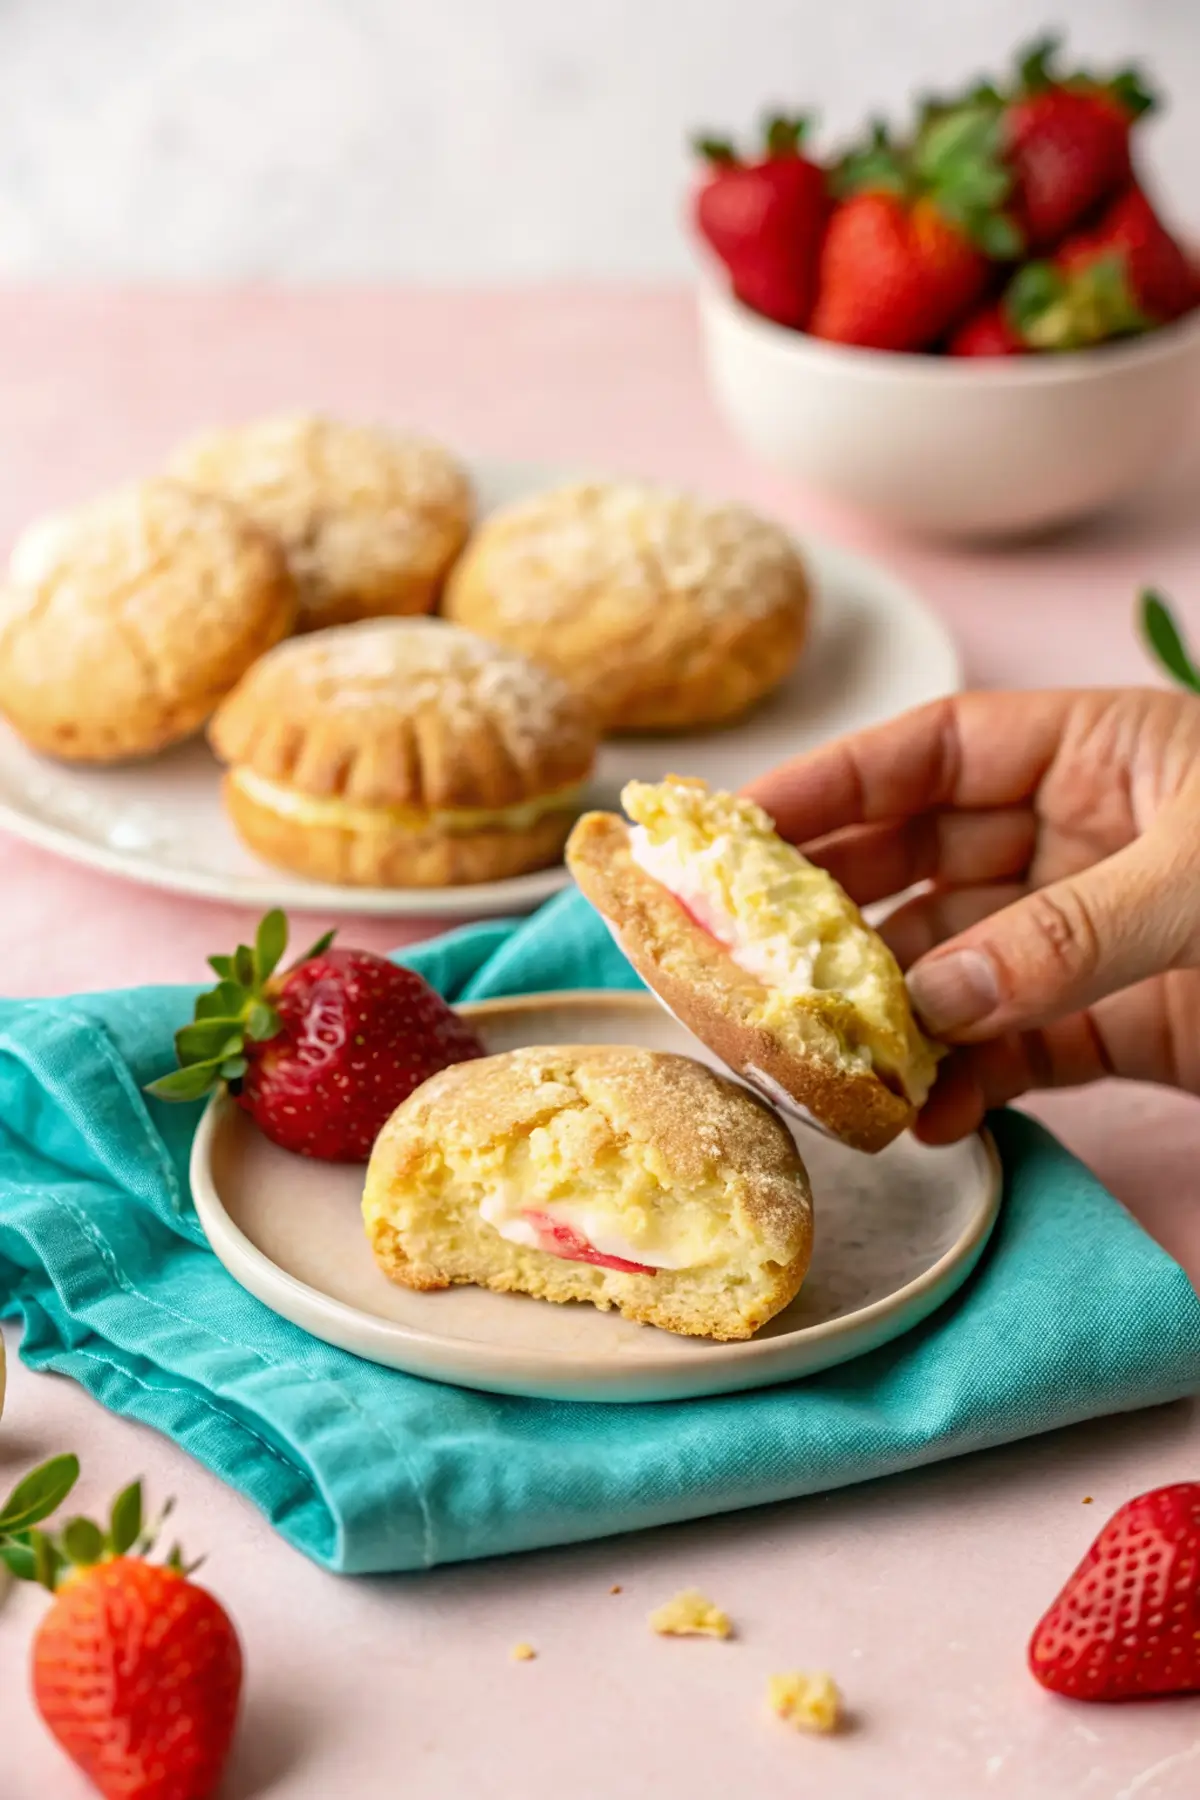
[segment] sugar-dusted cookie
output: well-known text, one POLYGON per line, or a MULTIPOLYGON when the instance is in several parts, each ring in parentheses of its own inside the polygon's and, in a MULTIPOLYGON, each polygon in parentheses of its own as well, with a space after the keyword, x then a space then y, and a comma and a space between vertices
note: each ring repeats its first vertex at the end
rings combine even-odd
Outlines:
POLYGON ((595 753, 595 729, 585 707, 560 680, 521 657, 436 619, 379 619, 291 639, 259 662, 224 703, 210 725, 210 742, 228 768, 223 793, 234 824, 250 848, 277 865, 323 880, 357 885, 427 887, 497 880, 556 862, 580 805, 595 753))
POLYGON ((279 544, 225 500, 195 493, 171 480, 153 478, 30 526, 13 550, 7 582, 0 590, 0 713, 38 750, 69 760, 107 762, 150 755, 196 731, 251 664, 292 628, 296 593, 279 544))
POLYGON ((472 496, 466 475, 447 451, 433 443, 383 430, 314 416, 289 416, 213 431, 179 450, 172 470, 193 486, 232 498, 279 537, 287 553, 299 591, 299 629, 308 630, 373 616, 421 614, 433 609, 447 571, 466 539, 472 515, 472 496))
POLYGON ((809 585, 802 559, 786 532, 740 506, 709 504, 687 495, 630 483, 594 484, 554 490, 501 510, 485 520, 450 576, 444 603, 446 616, 524 653, 560 674, 588 699, 608 732, 677 731, 725 723, 743 713, 787 677, 802 651, 808 626, 809 585))

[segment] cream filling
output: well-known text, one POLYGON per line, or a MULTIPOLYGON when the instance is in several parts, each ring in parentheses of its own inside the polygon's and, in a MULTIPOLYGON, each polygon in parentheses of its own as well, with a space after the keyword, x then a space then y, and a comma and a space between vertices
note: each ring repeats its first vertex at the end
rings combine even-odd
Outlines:
POLYGON ((674 1270, 689 1268, 698 1260, 698 1250, 664 1228, 662 1219, 653 1220, 644 1241, 637 1241, 615 1226, 611 1214, 583 1203, 559 1201, 530 1206, 529 1190, 516 1184, 499 1186, 479 1203, 480 1216, 502 1237, 521 1246, 545 1251, 547 1247, 542 1236, 526 1214, 532 1211, 571 1228, 587 1241, 588 1246, 601 1254, 659 1269, 674 1270))
POLYGON ((705 930, 721 942, 736 965, 788 998, 808 997, 818 991, 813 977, 820 944, 815 941, 809 946, 799 945, 783 933, 748 939, 734 916, 704 881, 705 866, 720 863, 729 851, 729 838, 718 835, 702 849, 685 856, 676 837, 655 845, 644 827, 635 825, 630 832, 631 858, 646 873, 671 892, 705 930))
POLYGON ((472 808, 434 809, 400 806, 367 806, 335 798, 316 797, 265 778, 242 766, 231 770, 231 782, 258 805, 280 816, 304 825, 333 827, 348 830, 422 833, 430 831, 452 835, 488 831, 526 831, 552 813, 577 810, 582 801, 585 784, 576 784, 502 809, 472 808))

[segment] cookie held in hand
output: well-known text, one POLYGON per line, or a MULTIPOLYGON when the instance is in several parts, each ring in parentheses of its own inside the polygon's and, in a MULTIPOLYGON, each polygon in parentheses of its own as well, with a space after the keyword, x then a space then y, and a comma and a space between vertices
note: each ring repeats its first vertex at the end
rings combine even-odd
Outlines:
POLYGON ((666 1006, 730 1068, 787 1111, 800 1111, 831 1135, 862 1151, 878 1152, 912 1123, 932 1084, 940 1051, 919 1031, 902 975, 889 949, 837 883, 776 834, 766 814, 752 802, 710 790, 701 782, 671 777, 659 784, 629 783, 621 798, 633 826, 615 814, 591 813, 580 819, 568 843, 568 864, 585 894, 609 923, 622 950, 666 1006))

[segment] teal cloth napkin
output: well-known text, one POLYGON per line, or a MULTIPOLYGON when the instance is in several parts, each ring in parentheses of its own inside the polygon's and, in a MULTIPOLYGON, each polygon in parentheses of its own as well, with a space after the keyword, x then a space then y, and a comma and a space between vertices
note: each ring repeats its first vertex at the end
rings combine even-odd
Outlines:
MULTIPOLYGON (((156 1427, 251 1499, 296 1549, 338 1572, 394 1571, 596 1537, 833 1488, 1108 1413, 1176 1398, 1200 1386, 1200 1305, 1184 1274, 1070 1155, 1034 1123, 1013 1113, 994 1120, 1006 1172, 1005 1206, 989 1252, 965 1290, 918 1330, 881 1351, 796 1385, 722 1398, 642 1407, 532 1402, 454 1389, 376 1367, 318 1343, 243 1293, 209 1252, 189 1202, 186 1168, 197 1108, 170 1108, 144 1096, 143 1084, 170 1065, 171 1030, 189 1010, 193 989, 143 989, 59 1000, 0 1003, 0 1314, 22 1320, 24 1361, 71 1376, 108 1408, 156 1427)), ((417 949, 405 958, 450 997, 465 999, 554 988, 640 985, 585 902, 568 893, 525 922, 474 926, 417 949)))

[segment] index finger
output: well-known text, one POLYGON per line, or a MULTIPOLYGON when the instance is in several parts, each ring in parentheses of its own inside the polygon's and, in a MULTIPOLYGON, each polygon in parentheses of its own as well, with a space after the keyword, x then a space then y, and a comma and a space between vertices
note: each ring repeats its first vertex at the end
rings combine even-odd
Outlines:
POLYGON ((967 693, 932 702, 881 725, 841 738, 766 772, 743 790, 772 816, 781 835, 801 844, 851 825, 905 817, 939 807, 989 808, 1018 805, 1036 790, 1059 749, 1070 709, 1081 702, 1079 691, 1035 693, 967 693))

